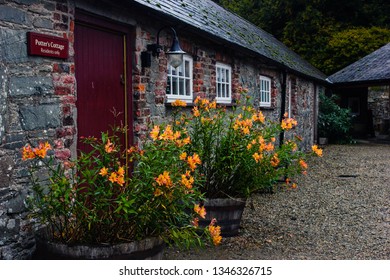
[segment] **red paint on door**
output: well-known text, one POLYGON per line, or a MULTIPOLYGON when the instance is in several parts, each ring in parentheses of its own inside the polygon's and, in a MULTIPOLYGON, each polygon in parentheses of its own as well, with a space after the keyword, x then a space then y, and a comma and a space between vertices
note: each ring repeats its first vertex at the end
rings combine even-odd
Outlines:
MULTIPOLYGON (((77 87, 77 120, 78 138, 91 136, 100 137, 102 131, 107 131, 114 123, 118 125, 122 123, 126 125, 126 118, 130 121, 131 112, 125 108, 126 104, 130 104, 130 94, 126 93, 125 80, 126 73, 130 73, 130 69, 123 68, 128 67, 126 61, 125 43, 128 39, 126 34, 122 32, 97 26, 76 22, 75 31, 75 60, 77 87), (115 118, 114 112, 120 116, 115 118)), ((78 150, 86 150, 86 147, 79 140, 78 145, 78 150)), ((129 122, 127 127, 132 128, 132 124, 129 122)), ((132 136, 132 130, 129 128, 129 135, 132 136)))

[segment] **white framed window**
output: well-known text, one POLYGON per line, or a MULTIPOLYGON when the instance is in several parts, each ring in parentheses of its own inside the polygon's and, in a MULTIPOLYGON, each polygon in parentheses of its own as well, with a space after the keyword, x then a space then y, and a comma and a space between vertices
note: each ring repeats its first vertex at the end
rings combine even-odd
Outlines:
POLYGON ((228 65, 217 62, 216 65, 216 99, 217 103, 231 103, 232 101, 232 88, 231 78, 232 72, 231 67, 228 65))
POLYGON ((193 60, 191 56, 185 55, 183 58, 183 62, 179 67, 175 68, 170 65, 168 66, 167 85, 166 94, 167 98, 167 102, 172 102, 178 99, 182 100, 188 103, 193 102, 193 76, 192 72, 193 66, 193 60))
POLYGON ((260 107, 271 107, 271 79, 268 77, 264 76, 260 76, 260 107))

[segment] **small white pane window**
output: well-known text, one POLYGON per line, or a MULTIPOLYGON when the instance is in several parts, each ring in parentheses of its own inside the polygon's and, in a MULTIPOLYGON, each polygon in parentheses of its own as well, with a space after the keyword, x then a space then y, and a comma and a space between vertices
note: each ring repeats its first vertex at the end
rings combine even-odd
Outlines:
POLYGON ((219 103, 231 103, 232 98, 231 97, 231 67, 228 65, 216 62, 216 101, 219 103))
POLYGON ((178 99, 182 100, 188 103, 193 101, 192 87, 193 83, 192 72, 192 68, 193 62, 192 57, 188 56, 184 56, 182 64, 176 68, 175 68, 170 65, 168 66, 167 85, 166 93, 167 97, 167 102, 172 102, 178 99))
POLYGON ((267 77, 263 76, 260 76, 260 106, 263 107, 271 107, 271 79, 267 77))

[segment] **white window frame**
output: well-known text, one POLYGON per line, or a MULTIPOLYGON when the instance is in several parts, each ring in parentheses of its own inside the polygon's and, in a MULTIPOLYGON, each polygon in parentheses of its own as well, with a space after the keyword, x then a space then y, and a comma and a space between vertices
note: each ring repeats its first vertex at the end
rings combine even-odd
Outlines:
POLYGON ((260 107, 271 107, 272 100, 271 99, 271 78, 264 76, 261 75, 260 78, 260 84, 259 95, 260 107))
POLYGON ((232 101, 232 69, 229 65, 217 62, 216 65, 216 102, 219 103, 231 103, 232 101))
POLYGON ((170 87, 170 93, 166 95, 168 104, 175 101, 179 99, 184 101, 187 103, 193 103, 193 58, 188 55, 184 55, 183 59, 183 63, 175 69, 170 65, 168 66, 167 83, 167 88, 170 87), (187 67, 189 69, 184 69, 187 67), (174 86, 176 88, 173 90, 174 86), (182 86, 181 82, 182 80, 182 86))

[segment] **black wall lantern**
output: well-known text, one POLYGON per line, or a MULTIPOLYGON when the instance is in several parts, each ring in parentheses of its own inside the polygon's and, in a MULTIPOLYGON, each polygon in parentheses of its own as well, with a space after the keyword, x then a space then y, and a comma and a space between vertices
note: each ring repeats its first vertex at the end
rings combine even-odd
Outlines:
POLYGON ((161 51, 163 50, 163 45, 162 47, 159 43, 159 37, 160 33, 163 29, 168 28, 172 31, 173 39, 172 44, 170 48, 166 53, 166 54, 168 58, 168 62, 172 67, 176 68, 182 64, 183 60, 183 56, 185 53, 181 48, 179 44, 179 41, 176 32, 172 27, 166 26, 165 26, 158 31, 156 44, 153 44, 147 45, 147 50, 146 54, 144 51, 141 55, 142 63, 143 68, 144 67, 150 67, 150 52, 151 52, 153 56, 158 56, 161 51))

